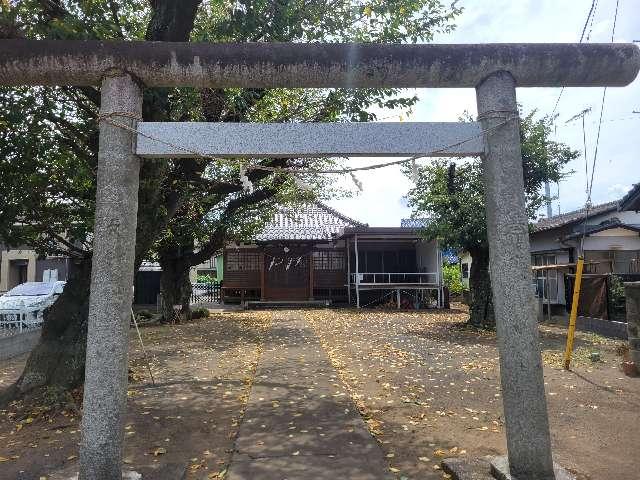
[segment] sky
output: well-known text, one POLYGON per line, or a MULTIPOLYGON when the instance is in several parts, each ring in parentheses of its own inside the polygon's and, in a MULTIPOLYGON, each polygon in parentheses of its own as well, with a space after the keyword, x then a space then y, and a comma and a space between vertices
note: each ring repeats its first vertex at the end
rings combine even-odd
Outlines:
MULTIPOLYGON (((436 36, 433 43, 578 42, 591 4, 590 0, 463 0, 458 3, 465 10, 456 20, 457 27, 454 33, 436 36)), ((592 203, 597 204, 619 199, 635 183, 640 182, 640 112, 640 94, 640 77, 625 88, 607 88, 592 194, 592 203)), ((333 200, 327 203, 347 215, 372 226, 400 226, 400 220, 412 216, 404 197, 413 184, 395 166, 380 170, 358 173, 358 179, 363 183, 363 191, 351 198, 333 200)), ((583 153, 583 133, 581 121, 565 122, 589 106, 593 111, 585 117, 588 165, 593 161, 603 88, 566 88, 558 104, 555 139, 583 153)), ((406 93, 418 95, 419 101, 412 114, 403 118, 407 121, 456 121, 465 110, 476 116, 475 90, 471 89, 414 89, 406 93)), ((558 197, 552 204, 554 215, 583 207, 586 199, 585 159, 582 155, 567 166, 574 173, 558 185, 551 185, 551 194, 558 197)), ((640 39, 640 0, 620 0, 614 42, 630 42, 640 39)), ((616 0, 598 0, 592 26, 587 27, 588 43, 610 42, 611 38, 616 0)), ((525 113, 535 109, 542 115, 552 113, 561 88, 521 88, 516 93, 525 113)), ((388 111, 378 114, 387 121, 399 121, 399 115, 388 111)), ((350 159, 348 165, 363 165, 375 161, 371 159, 350 159)))

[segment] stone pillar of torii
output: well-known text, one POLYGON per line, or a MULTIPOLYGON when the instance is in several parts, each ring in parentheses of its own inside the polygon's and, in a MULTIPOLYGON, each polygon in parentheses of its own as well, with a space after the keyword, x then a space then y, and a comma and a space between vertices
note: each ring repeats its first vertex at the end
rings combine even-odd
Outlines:
POLYGON ((577 87, 626 86, 634 80, 640 68, 640 51, 634 44, 494 44, 460 45, 294 44, 283 43, 211 44, 135 42, 0 40, 0 85, 101 85, 99 162, 80 459, 80 480, 113 480, 121 478, 127 383, 128 336, 133 277, 140 159, 202 155, 209 156, 383 155, 464 156, 481 154, 484 172, 492 285, 496 316, 498 345, 510 473, 517 479, 555 479, 530 271, 530 256, 516 98, 516 87, 577 87), (243 124, 231 133, 222 125, 147 124, 141 121, 142 87, 176 87, 180 86, 200 87, 303 88, 378 88, 391 87, 476 88, 478 109, 478 124, 425 124, 349 126, 243 124), (171 135, 172 142, 155 142, 153 133, 159 130, 171 135), (273 137, 248 133, 263 128, 279 130, 273 137), (314 142, 323 127, 339 133, 314 142), (479 129, 482 145, 469 139, 470 129, 479 129), (183 131, 200 128, 200 136, 182 137, 183 131), (291 142, 302 131, 301 142, 291 142), (373 143, 362 139, 368 137, 380 140, 373 143), (260 138, 265 142, 255 145, 254 138, 260 138), (224 135, 236 135, 232 143, 224 135), (455 147, 456 140, 469 141, 455 147))

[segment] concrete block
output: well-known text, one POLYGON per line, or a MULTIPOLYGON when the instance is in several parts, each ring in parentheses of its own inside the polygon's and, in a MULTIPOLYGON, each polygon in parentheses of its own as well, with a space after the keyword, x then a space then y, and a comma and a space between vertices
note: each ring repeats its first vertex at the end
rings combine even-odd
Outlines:
POLYGON ((491 473, 491 468, 490 461, 486 458, 466 458, 455 457, 444 459, 441 463, 441 467, 446 473, 450 474, 453 480, 493 480, 491 473))
MULTIPOLYGON (((518 480, 525 477, 516 477, 510 474, 508 460, 506 456, 500 456, 498 457, 494 457, 491 461, 491 473, 496 480, 518 480)), ((553 471, 555 476, 555 480, 576 480, 576 477, 558 464, 553 461, 553 471)), ((553 480, 551 476, 549 480, 553 480)))
POLYGON ((0 337, 0 360, 6 360, 30 352, 37 344, 41 335, 41 329, 37 329, 20 333, 6 337, 0 337))

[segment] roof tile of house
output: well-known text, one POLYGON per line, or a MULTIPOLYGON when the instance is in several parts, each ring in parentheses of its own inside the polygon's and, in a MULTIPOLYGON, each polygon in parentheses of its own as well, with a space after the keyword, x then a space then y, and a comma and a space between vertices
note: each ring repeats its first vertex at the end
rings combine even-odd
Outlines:
POLYGON ((279 210, 256 238, 257 241, 287 240, 329 240, 334 235, 339 233, 344 227, 360 227, 366 225, 342 214, 334 209, 320 202, 315 202, 302 206, 284 207, 279 210))
POLYGON ((620 201, 620 210, 640 210, 640 183, 636 183, 627 193, 620 201))
MULTIPOLYGON (((585 208, 580 209, 569 212, 563 214, 541 219, 533 225, 533 231, 537 232, 550 230, 585 220, 585 208)), ((591 218, 598 215, 611 212, 617 210, 618 201, 614 201, 598 205, 592 206, 589 210, 587 218, 591 218)))

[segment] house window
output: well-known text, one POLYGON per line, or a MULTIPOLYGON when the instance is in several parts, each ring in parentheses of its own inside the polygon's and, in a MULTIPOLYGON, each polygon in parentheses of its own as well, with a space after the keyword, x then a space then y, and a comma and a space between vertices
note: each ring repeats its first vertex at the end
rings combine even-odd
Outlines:
POLYGON ((345 269, 345 259, 344 252, 340 251, 313 251, 313 264, 315 270, 327 270, 340 271, 345 269))
POLYGON ((259 271, 260 267, 261 257, 260 253, 255 252, 233 251, 228 251, 226 257, 226 264, 225 266, 227 271, 259 271))
POLYGON ((585 266, 585 273, 615 273, 619 274, 632 273, 639 273, 640 251, 626 250, 605 250, 603 251, 585 251, 585 262, 600 262, 595 264, 585 266))
MULTIPOLYGON (((557 301, 558 293, 558 270, 536 270, 534 273, 534 280, 536 288, 536 297, 547 300, 557 301)), ((557 261, 556 255, 533 255, 532 261, 535 266, 555 265, 557 261)))
POLYGON ((467 263, 462 263, 461 266, 462 278, 464 279, 468 279, 469 277, 469 264, 467 263))

